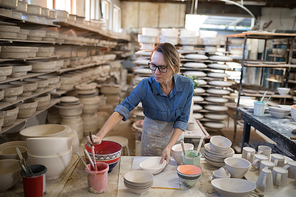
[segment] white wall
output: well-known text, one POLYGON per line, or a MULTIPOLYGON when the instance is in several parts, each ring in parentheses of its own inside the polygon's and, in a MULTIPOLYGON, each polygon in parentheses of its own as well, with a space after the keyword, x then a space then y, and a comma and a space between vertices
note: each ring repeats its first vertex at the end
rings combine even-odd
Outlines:
POLYGON ((270 31, 271 31, 275 29, 283 30, 296 30, 296 24, 294 25, 294 29, 293 29, 293 25, 295 21, 295 15, 293 15, 296 11, 295 9, 293 10, 285 8, 262 8, 262 16, 259 18, 260 22, 260 30, 263 30, 263 25, 270 20, 272 20, 272 22, 268 28, 265 30, 270 31))

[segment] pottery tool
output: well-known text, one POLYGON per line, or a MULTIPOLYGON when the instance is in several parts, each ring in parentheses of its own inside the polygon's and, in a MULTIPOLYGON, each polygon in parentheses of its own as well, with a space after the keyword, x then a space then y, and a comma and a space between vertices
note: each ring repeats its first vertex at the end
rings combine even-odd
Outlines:
POLYGON ((85 154, 89 160, 89 161, 91 164, 92 168, 94 168, 94 164, 87 150, 86 149, 83 144, 81 144, 84 150, 85 154))
POLYGON ((267 92, 268 91, 265 91, 260 101, 263 102, 263 100, 267 92))
POLYGON ((268 99, 266 100, 266 104, 274 94, 273 92, 268 99))
POLYGON ((89 169, 87 165, 84 160, 83 160, 78 152, 76 152, 76 153, 85 166, 85 167, 89 169))
POLYGON ((291 140, 296 140, 296 137, 290 137, 291 140))
POLYGON ((21 168, 25 173, 26 175, 27 173, 27 171, 24 166, 21 162, 20 160, 18 161, 21 168))
POLYGON ((16 151, 18 155, 18 156, 20 159, 20 163, 22 164, 23 163, 25 170, 26 174, 28 172, 32 174, 34 176, 33 172, 32 171, 28 165, 27 164, 20 151, 18 147, 16 147, 16 151))
POLYGON ((94 171, 97 171, 96 161, 95 156, 95 148, 93 144, 92 134, 93 133, 89 132, 89 137, 92 143, 91 145, 91 149, 93 158, 94 166, 94 171))
POLYGON ((200 151, 200 149, 204 139, 204 137, 203 135, 200 139, 197 149, 197 155, 200 151))
POLYGON ((181 144, 182 150, 184 155, 186 155, 185 148, 183 140, 181 140, 181 144))

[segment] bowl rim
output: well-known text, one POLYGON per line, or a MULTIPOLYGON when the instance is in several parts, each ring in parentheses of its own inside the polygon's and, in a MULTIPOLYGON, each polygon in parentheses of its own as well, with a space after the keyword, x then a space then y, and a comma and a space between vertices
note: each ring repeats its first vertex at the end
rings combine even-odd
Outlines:
POLYGON ((128 180, 128 181, 132 182, 134 181, 130 181, 130 180, 126 178, 127 175, 131 173, 144 173, 148 175, 149 177, 150 175, 150 179, 147 181, 138 181, 135 183, 146 183, 154 179, 154 177, 150 172, 139 170, 132 170, 134 171, 130 171, 124 174, 124 179, 128 180))
POLYGON ((220 190, 227 191, 225 192, 230 192, 234 194, 240 194, 253 191, 255 188, 256 190, 256 184, 251 181, 243 179, 237 178, 218 178, 220 179, 215 179, 211 181, 211 185, 216 189, 217 188, 220 190), (212 183, 215 182, 213 183, 217 182, 221 182, 219 181, 223 182, 224 180, 225 179, 235 182, 239 181, 243 182, 247 182, 253 185, 253 189, 251 190, 246 191, 242 192, 237 192, 223 189, 219 187, 219 188, 212 183))
POLYGON ((151 157, 147 159, 146 159, 140 163, 140 167, 144 170, 145 169, 149 170, 153 170, 157 171, 163 169, 165 167, 166 163, 167 162, 162 161, 164 162, 158 166, 158 168, 147 167, 143 167, 144 162, 146 161, 147 163, 147 160, 161 159, 161 157, 151 157))
POLYGON ((251 165, 251 163, 247 160, 243 158, 235 157, 227 157, 229 158, 225 158, 224 160, 225 166, 229 165, 228 166, 237 168, 244 169, 249 168, 251 165), (232 159, 239 160, 249 163, 247 164, 250 164, 246 167, 241 167, 233 166, 226 162, 229 160, 234 160, 232 159))
MULTIPOLYGON (((113 141, 107 140, 102 140, 103 143, 104 141, 107 142, 105 141, 111 142, 115 144, 120 146, 121 147, 120 150, 117 151, 112 153, 100 154, 96 154, 94 155, 103 156, 111 154, 115 154, 121 151, 122 151, 122 147, 121 144, 118 143, 113 141)), ((86 149, 88 152, 89 153, 91 153, 91 151, 89 147, 88 148, 87 144, 84 145, 86 149)), ((99 146, 100 144, 99 145, 95 145, 95 146, 99 146)))
POLYGON ((214 135, 216 136, 212 136, 210 139, 210 144, 214 145, 220 148, 228 148, 232 146, 232 142, 227 138, 223 136, 219 135, 214 135), (213 141, 215 138, 220 138, 225 139, 229 144, 230 142, 230 145, 226 147, 224 146, 220 146, 216 145, 213 141))

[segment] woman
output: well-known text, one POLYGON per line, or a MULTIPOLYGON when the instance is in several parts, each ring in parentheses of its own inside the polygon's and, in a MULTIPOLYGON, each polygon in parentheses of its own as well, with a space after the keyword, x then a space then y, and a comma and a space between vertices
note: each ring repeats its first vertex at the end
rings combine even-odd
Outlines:
MULTIPOLYGON (((194 88, 193 83, 189 78, 176 74, 180 71, 179 59, 179 55, 175 47, 169 43, 162 43, 155 47, 151 55, 148 65, 152 72, 152 76, 142 80, 125 100, 121 104, 117 106, 112 114, 98 133, 98 134, 92 136, 93 138, 93 143, 100 144, 104 136, 117 124, 122 120, 127 120, 130 112, 137 106, 140 101, 142 102, 143 111, 145 115, 142 134, 141 145, 141 156, 162 156, 161 163, 165 160, 168 162, 170 161, 170 150, 175 143, 183 138, 183 132, 186 128, 190 113, 193 92, 194 88)), ((89 145, 90 143, 89 136, 87 138, 89 145)))

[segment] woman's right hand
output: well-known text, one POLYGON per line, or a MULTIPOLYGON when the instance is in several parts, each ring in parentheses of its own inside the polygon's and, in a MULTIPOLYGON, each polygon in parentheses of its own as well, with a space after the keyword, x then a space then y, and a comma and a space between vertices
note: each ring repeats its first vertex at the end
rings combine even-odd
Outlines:
POLYGON ((93 145, 98 144, 96 145, 101 144, 101 140, 102 142, 101 138, 95 135, 92 135, 92 142, 88 135, 86 138, 87 138, 87 143, 88 147, 92 147, 90 146, 93 145))

